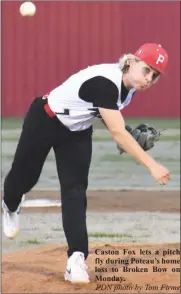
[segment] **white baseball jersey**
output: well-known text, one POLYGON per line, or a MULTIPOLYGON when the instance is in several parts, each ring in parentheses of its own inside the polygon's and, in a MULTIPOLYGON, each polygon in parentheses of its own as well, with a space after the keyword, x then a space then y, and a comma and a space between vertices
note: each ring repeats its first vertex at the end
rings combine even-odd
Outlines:
POLYGON ((115 109, 120 110, 129 104, 136 89, 127 90, 122 81, 122 73, 117 63, 113 64, 103 64, 90 66, 72 75, 62 84, 50 92, 47 98, 50 109, 54 112, 59 120, 72 131, 80 131, 89 128, 100 115, 98 108, 115 109))

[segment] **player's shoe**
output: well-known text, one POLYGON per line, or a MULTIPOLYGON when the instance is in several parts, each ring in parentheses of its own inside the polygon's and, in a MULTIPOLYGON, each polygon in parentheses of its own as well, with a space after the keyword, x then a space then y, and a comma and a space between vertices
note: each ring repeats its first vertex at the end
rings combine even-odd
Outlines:
POLYGON ((8 208, 3 199, 2 204, 2 208, 4 213, 3 214, 3 229, 4 233, 9 239, 13 239, 16 236, 20 229, 19 220, 19 215, 22 203, 23 203, 25 199, 25 195, 23 195, 21 202, 18 207, 16 211, 15 212, 11 212, 8 208))
POLYGON ((87 272, 87 267, 85 263, 84 255, 82 252, 76 251, 78 252, 74 252, 69 258, 67 262, 67 265, 64 277, 66 281, 68 281, 72 283, 88 283, 90 282, 88 273, 87 272))

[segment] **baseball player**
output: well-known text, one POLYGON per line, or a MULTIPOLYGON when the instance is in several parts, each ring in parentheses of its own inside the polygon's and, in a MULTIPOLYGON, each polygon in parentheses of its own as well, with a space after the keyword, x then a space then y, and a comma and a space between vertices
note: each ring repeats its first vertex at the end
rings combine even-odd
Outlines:
POLYGON ((87 205, 86 192, 88 185, 88 176, 91 159, 92 147, 92 126, 94 121, 99 118, 103 119, 114 141, 126 152, 147 168, 158 184, 163 185, 167 184, 170 179, 169 170, 157 162, 144 149, 139 142, 125 127, 124 119, 120 111, 130 103, 136 91, 143 91, 151 87, 160 77, 166 67, 168 59, 167 53, 160 45, 152 43, 146 43, 133 54, 126 54, 120 58, 119 63, 94 65, 80 71, 69 77, 66 81, 46 95, 35 98, 30 107, 24 120, 22 131, 11 168, 4 181, 4 197, 2 203, 3 211, 3 229, 6 236, 11 239, 15 237, 19 230, 19 212, 26 193, 34 187, 40 176, 44 162, 51 148, 54 150, 58 175, 61 189, 62 215, 63 227, 68 245, 68 259, 64 279, 73 283, 79 282, 88 283, 89 279, 85 262, 88 256, 88 237, 86 225, 86 209, 87 205))

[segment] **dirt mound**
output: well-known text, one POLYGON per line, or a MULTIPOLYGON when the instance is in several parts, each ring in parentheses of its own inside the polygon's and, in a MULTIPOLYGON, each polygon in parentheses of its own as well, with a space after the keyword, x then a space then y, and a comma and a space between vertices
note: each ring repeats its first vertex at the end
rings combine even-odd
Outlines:
POLYGON ((44 246, 34 249, 22 251, 14 252, 10 254, 4 254, 2 257, 2 293, 93 293, 98 292, 136 293, 140 292, 145 293, 180 293, 179 283, 180 285, 180 263, 179 265, 180 257, 179 252, 180 248, 180 244, 163 244, 143 245, 126 244, 119 246, 99 243, 90 245, 90 254, 87 261, 88 269, 90 275, 91 283, 84 285, 73 285, 64 281, 64 274, 67 258, 66 252, 67 248, 64 246, 50 245, 52 246, 44 246))

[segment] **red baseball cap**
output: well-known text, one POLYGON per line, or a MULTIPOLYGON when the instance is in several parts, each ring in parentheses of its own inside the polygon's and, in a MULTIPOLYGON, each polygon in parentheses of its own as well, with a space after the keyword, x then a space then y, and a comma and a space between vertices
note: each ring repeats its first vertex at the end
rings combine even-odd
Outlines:
POLYGON ((147 64, 153 68, 161 73, 164 73, 168 60, 168 56, 166 51, 163 49, 161 45, 153 43, 147 43, 143 45, 134 53, 135 56, 139 58, 147 64))

